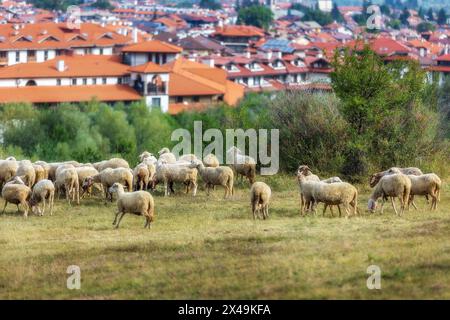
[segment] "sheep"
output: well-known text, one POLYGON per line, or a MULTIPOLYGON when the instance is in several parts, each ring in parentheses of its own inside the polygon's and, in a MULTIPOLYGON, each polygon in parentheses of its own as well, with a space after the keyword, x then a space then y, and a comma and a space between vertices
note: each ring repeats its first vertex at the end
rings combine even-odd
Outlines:
POLYGON ((185 165, 176 164, 158 160, 156 167, 156 172, 154 181, 154 185, 160 182, 164 183, 165 196, 169 196, 170 192, 174 192, 170 185, 175 182, 180 182, 185 184, 187 188, 186 191, 187 194, 192 186, 193 188, 192 196, 196 196, 197 188, 197 177, 198 173, 196 169, 185 165))
POLYGON ((379 181, 375 187, 369 199, 368 204, 368 208, 371 213, 375 212, 377 205, 377 199, 382 197, 381 213, 383 213, 384 203, 387 197, 391 197, 391 203, 393 208, 396 215, 398 214, 394 201, 394 197, 398 197, 400 199, 401 207, 400 215, 402 215, 407 204, 408 204, 411 187, 411 181, 406 175, 399 173, 401 174, 384 175, 379 181))
POLYGON ((320 179, 317 175, 313 174, 310 168, 306 165, 299 165, 298 169, 297 170, 297 174, 300 173, 304 175, 305 176, 309 177, 308 179, 311 181, 320 181, 320 179))
POLYGON ((429 174, 424 174, 419 176, 413 175, 407 175, 411 182, 410 198, 408 202, 408 209, 411 202, 416 209, 417 209, 413 201, 415 195, 426 195, 424 196, 430 195, 432 199, 431 210, 437 209, 437 203, 440 199, 441 179, 434 173, 429 174))
POLYGON ((44 171, 43 179, 49 179, 49 172, 51 167, 47 162, 43 161, 37 161, 33 164, 36 165, 38 165, 42 167, 44 171))
POLYGON ((59 166, 63 164, 64 163, 59 162, 56 162, 52 163, 48 163, 49 168, 48 171, 48 179, 55 183, 56 180, 56 171, 59 166))
POLYGON ((220 164, 218 158, 213 154, 209 154, 204 157, 203 162, 206 168, 207 167, 218 167, 220 164))
MULTIPOLYGON (((80 188, 81 193, 80 197, 83 198, 84 194, 87 193, 89 197, 92 193, 92 186, 91 186, 85 190, 82 187, 84 180, 88 177, 93 176, 99 173, 95 168, 87 165, 82 165, 84 166, 76 167, 75 169, 77 173, 78 177, 78 181, 80 188)), ((99 190, 103 193, 104 192, 103 188, 101 184, 94 184, 94 186, 99 186, 99 190)))
POLYGON ((18 163, 14 160, 0 160, 0 187, 2 187, 4 183, 5 183, 13 177, 15 176, 18 168, 18 163))
POLYGON ((189 162, 192 161, 197 160, 197 159, 196 155, 192 154, 186 154, 179 157, 178 161, 185 161, 189 162))
POLYGON ((326 179, 320 181, 322 182, 327 183, 331 184, 329 183, 333 183, 344 182, 338 177, 333 177, 326 179))
POLYGON ((38 182, 44 179, 46 179, 45 169, 40 165, 34 164, 31 165, 33 166, 35 173, 35 180, 34 185, 38 182))
POLYGON ((156 165, 156 163, 158 160, 152 155, 147 157, 146 157, 139 163, 143 163, 149 165, 156 165))
POLYGON ((5 185, 10 184, 20 184, 25 185, 25 183, 23 180, 24 177, 22 176, 23 177, 17 176, 15 176, 13 177, 5 183, 5 185))
POLYGON ((56 172, 55 190, 60 194, 61 189, 64 188, 67 200, 69 204, 76 199, 77 204, 79 204, 80 193, 79 192, 79 186, 78 175, 76 170, 73 165, 67 164, 69 165, 64 165, 60 166, 56 172))
POLYGON ((23 206, 24 212, 24 217, 27 218, 28 216, 29 205, 28 202, 31 196, 31 189, 27 186, 23 184, 8 183, 3 186, 2 191, 2 197, 5 202, 3 209, 2 214, 4 214, 8 203, 16 204, 18 212, 19 210, 19 204, 23 206))
POLYGON ((32 164, 29 160, 21 160, 23 161, 19 161, 19 164, 16 173, 17 176, 21 176, 25 177, 23 179, 26 185, 31 189, 34 184, 36 179, 36 175, 35 170, 32 164))
POLYGON ((256 161, 252 157, 244 155, 239 149, 233 146, 227 152, 228 157, 231 158, 232 163, 231 164, 232 169, 233 169, 237 176, 241 175, 242 177, 246 177, 252 185, 254 183, 256 175, 256 161))
POLYGON ((423 174, 423 173, 419 168, 413 167, 403 168, 393 167, 389 169, 384 171, 372 174, 369 180, 369 184, 371 188, 374 188, 382 177, 389 174, 399 174, 401 173, 407 175, 416 175, 418 176, 423 174))
POLYGON ((95 183, 101 183, 105 192, 105 204, 109 198, 112 203, 112 195, 109 191, 109 189, 115 182, 119 183, 128 188, 128 191, 132 191, 133 181, 133 175, 130 169, 124 168, 116 168, 114 169, 108 168, 95 175, 86 178, 83 183, 82 187, 84 192, 91 186, 95 183))
POLYGON ((321 182, 318 176, 311 174, 306 176, 300 168, 297 172, 297 179, 299 187, 300 195, 300 214, 303 215, 305 211, 309 211, 313 203, 312 190, 313 187, 316 182, 321 182))
POLYGON ((269 204, 271 196, 271 190, 269 186, 263 182, 255 182, 252 186, 250 191, 251 195, 251 206, 254 220, 256 219, 256 215, 260 216, 261 212, 263 220, 269 218, 269 204))
POLYGON ((176 161, 176 158, 174 154, 170 152, 171 151, 167 148, 163 148, 158 152, 159 158, 158 160, 164 161, 168 164, 177 162, 176 161))
POLYGON ((54 201, 55 189, 53 182, 47 179, 43 179, 38 182, 34 185, 29 203, 34 213, 36 207, 38 213, 42 216, 44 215, 45 211, 46 204, 46 200, 49 200, 50 214, 51 216, 53 212, 54 201), (43 201, 43 205, 42 212, 38 204, 43 201))
POLYGON ((129 169, 130 167, 127 161, 123 159, 119 158, 113 158, 111 159, 99 162, 93 164, 94 168, 98 170, 98 172, 100 172, 108 168, 114 169, 119 168, 125 168, 129 169))
POLYGON ((134 168, 133 173, 133 179, 135 187, 135 190, 147 190, 150 179, 150 173, 146 164, 142 163, 141 163, 134 168))
POLYGON ((220 185, 224 187, 225 191, 224 198, 227 198, 227 196, 232 196, 234 193, 234 174, 233 170, 229 167, 225 166, 213 167, 207 167, 200 161, 192 161, 191 167, 197 169, 205 185, 208 196, 210 193, 210 189, 216 185, 220 185))
POLYGON ((119 228, 119 225, 125 213, 131 213, 144 216, 146 218, 146 222, 143 228, 150 228, 150 224, 154 221, 154 211, 155 209, 153 197, 146 191, 138 191, 125 193, 123 186, 119 183, 114 183, 108 190, 109 193, 117 193, 117 207, 118 209, 113 222, 113 227, 115 224, 115 228, 119 228))
POLYGON ((321 202, 325 204, 323 211, 324 215, 326 210, 328 206, 336 205, 338 206, 340 217, 341 213, 340 205, 344 206, 346 214, 346 218, 348 218, 350 214, 350 207, 353 207, 353 215, 357 215, 357 210, 358 192, 356 188, 352 185, 348 183, 344 182, 329 183, 319 182, 315 182, 312 191, 312 196, 314 203, 314 211, 316 211, 315 207, 317 203, 321 202))

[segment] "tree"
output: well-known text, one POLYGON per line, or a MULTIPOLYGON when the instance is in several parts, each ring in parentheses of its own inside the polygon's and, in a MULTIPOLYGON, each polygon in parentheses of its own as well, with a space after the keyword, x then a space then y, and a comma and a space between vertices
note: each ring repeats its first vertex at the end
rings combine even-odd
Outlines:
POLYGON ((428 22, 429 21, 434 21, 434 16, 433 9, 430 7, 427 13, 428 22))
POLYGON ((218 2, 215 0, 200 0, 199 4, 200 8, 215 10, 218 10, 222 8, 222 5, 218 2))
POLYGON ((417 32, 422 33, 430 31, 434 31, 435 30, 435 26, 432 23, 428 22, 421 22, 417 27, 417 32))
POLYGON ((103 10, 110 10, 114 9, 114 6, 108 1, 110 0, 98 0, 92 4, 92 7, 97 8, 103 10))
POLYGON ((439 10, 438 14, 437 23, 441 25, 443 25, 447 23, 447 14, 444 8, 443 8, 439 10))
POLYGON ((238 24, 252 25, 267 30, 270 26, 273 20, 274 15, 272 11, 268 7, 259 5, 253 5, 249 7, 241 8, 238 13, 238 24))
POLYGON ((409 23, 408 24, 408 19, 410 16, 409 10, 405 7, 402 12, 399 18, 400 22, 404 25, 408 25, 409 23))
POLYGON ((421 5, 418 11, 418 15, 421 19, 425 19, 425 14, 426 14, 424 9, 421 5))
POLYGON ((332 12, 331 10, 331 16, 334 21, 341 22, 344 20, 340 11, 339 10, 337 5, 335 1, 333 4, 332 12))

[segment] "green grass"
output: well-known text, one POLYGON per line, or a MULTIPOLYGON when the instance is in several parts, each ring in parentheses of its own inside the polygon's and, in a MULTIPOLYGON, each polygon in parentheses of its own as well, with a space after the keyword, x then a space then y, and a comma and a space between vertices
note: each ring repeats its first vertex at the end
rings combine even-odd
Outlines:
POLYGON ((419 211, 411 210, 402 217, 395 217, 391 207, 387 206, 384 214, 369 215, 365 211, 369 190, 361 190, 359 206, 364 215, 348 219, 317 216, 299 217, 297 188, 293 177, 265 178, 274 189, 270 217, 268 221, 253 221, 250 217, 249 194, 244 185, 239 186, 233 200, 222 200, 223 189, 219 188, 208 198, 203 190, 194 198, 180 194, 167 198, 155 195, 156 220, 150 231, 143 228, 145 218, 132 215, 125 216, 118 231, 111 226, 115 204, 104 205, 98 198, 83 200, 80 206, 71 207, 61 200, 57 202, 53 216, 38 217, 31 215, 26 221, 11 204, 6 214, 0 217, 0 299, 117 299, 121 298, 142 299, 277 299, 408 298, 450 298, 450 184, 444 184, 438 211, 428 212, 423 196, 417 200, 419 211), (380 266, 382 273, 381 290, 368 290, 366 268, 372 264, 380 266), (78 265, 81 269, 81 290, 66 289, 66 270, 69 265, 78 265))

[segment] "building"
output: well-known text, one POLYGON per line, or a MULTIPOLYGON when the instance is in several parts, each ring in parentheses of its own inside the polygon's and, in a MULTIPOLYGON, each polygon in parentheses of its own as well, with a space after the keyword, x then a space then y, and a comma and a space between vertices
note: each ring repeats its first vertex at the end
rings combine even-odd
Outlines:
POLYGON ((318 0, 317 3, 317 5, 318 9, 324 12, 331 12, 333 8, 333 1, 331 0, 318 0))
POLYGON ((257 42, 265 36, 264 30, 253 26, 239 25, 229 25, 221 27, 217 27, 212 37, 227 47, 237 52, 244 52, 248 49, 249 45, 253 42, 257 42))

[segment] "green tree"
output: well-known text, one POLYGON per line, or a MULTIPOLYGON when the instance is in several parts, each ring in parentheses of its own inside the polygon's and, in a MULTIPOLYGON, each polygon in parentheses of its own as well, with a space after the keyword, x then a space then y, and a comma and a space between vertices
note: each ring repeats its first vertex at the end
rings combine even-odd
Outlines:
POLYGON ((438 13, 437 23, 441 25, 445 25, 447 22, 447 14, 444 8, 441 8, 438 13))
POLYGON ((113 10, 114 8, 113 4, 112 6, 109 0, 96 0, 92 5, 92 7, 103 10, 113 10))
POLYGON ((199 4, 200 8, 215 10, 218 10, 222 8, 222 6, 219 1, 213 0, 200 0, 199 4))
POLYGON ((432 23, 428 22, 421 22, 417 27, 417 31, 420 33, 431 31, 433 31, 435 30, 435 26, 432 23))
POLYGON ((434 13, 432 8, 430 7, 426 15, 427 15, 428 21, 432 21, 436 20, 434 18, 434 13))
POLYGON ((238 23, 240 24, 251 25, 268 30, 273 20, 274 16, 272 11, 268 7, 259 5, 253 5, 249 7, 241 8, 238 13, 238 23))
POLYGON ((400 15, 399 19, 402 24, 404 25, 408 25, 409 23, 408 24, 408 19, 410 16, 409 10, 405 7, 400 15))
POLYGON ((340 11, 339 11, 336 1, 335 3, 334 1, 332 10, 331 12, 331 16, 333 20, 339 22, 343 22, 344 20, 340 11))

